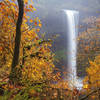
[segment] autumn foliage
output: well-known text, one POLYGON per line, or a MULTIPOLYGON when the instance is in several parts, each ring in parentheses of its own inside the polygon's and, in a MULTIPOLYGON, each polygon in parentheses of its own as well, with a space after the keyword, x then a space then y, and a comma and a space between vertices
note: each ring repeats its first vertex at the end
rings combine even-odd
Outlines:
MULTIPOLYGON (((24 17, 21 30, 22 34, 20 50, 20 54, 19 63, 17 67, 19 68, 21 65, 22 69, 22 78, 25 79, 31 79, 35 81, 40 81, 44 79, 42 78, 46 78, 47 74, 49 77, 52 72, 54 67, 53 60, 53 56, 52 52, 51 52, 49 47, 51 47, 51 41, 49 40, 43 40, 39 38, 37 34, 39 31, 42 25, 41 22, 38 17, 34 18, 35 19, 30 19, 28 15, 27 17, 27 12, 32 12, 36 10, 33 6, 34 5, 28 4, 28 1, 25 1, 25 10, 24 17), (28 27, 27 22, 34 23, 34 26, 29 26, 28 27)), ((2 62, 1 67, 5 70, 1 70, 2 74, 3 72, 2 76, 9 74, 10 70, 11 63, 13 55, 14 44, 16 24, 17 19, 18 15, 18 8, 16 3, 14 2, 16 1, 11 2, 7 0, 6 2, 6 0, 3 2, 1 2, 0 7, 1 5, 0 9, 1 13, 0 11, 1 16, 0 20, 1 24, 0 28, 1 32, 0 40, 1 46, 0 44, 1 53, 0 51, 1 55, 0 58, 2 62)))
MULTIPOLYGON (((74 88, 73 90, 68 87, 68 82, 63 79, 61 79, 61 75, 59 70, 55 67, 54 63, 55 59, 54 57, 55 55, 51 50, 53 40, 49 39, 45 39, 43 33, 42 36, 44 38, 40 38, 38 35, 42 26, 42 22, 41 21, 38 17, 34 18, 30 18, 27 13, 31 13, 30 12, 34 13, 36 10, 34 6, 33 1, 31 0, 31 3, 28 2, 28 0, 23 0, 24 2, 24 14, 21 29, 21 40, 20 47, 19 60, 18 65, 17 65, 15 70, 16 78, 15 77, 16 81, 17 82, 21 84, 13 84, 9 83, 9 76, 11 71, 11 67, 12 61, 14 55, 14 51, 16 32, 16 26, 18 15, 18 5, 16 1, 17 0, 2 0, 2 2, 0 2, 0 96, 0 100, 86 100, 83 98, 87 98, 90 97, 89 100, 99 100, 100 94, 99 96, 100 90, 100 55, 93 56, 96 54, 94 54, 95 50, 98 50, 99 46, 99 39, 97 40, 94 34, 94 29, 88 29, 87 32, 82 32, 86 34, 83 34, 79 36, 79 40, 82 44, 79 44, 79 48, 84 47, 84 49, 79 51, 78 57, 80 58, 86 59, 84 58, 88 56, 81 56, 80 53, 89 53, 88 59, 92 57, 95 59, 89 59, 85 63, 89 62, 88 63, 88 67, 86 68, 87 76, 84 78, 83 83, 83 88, 80 92, 77 88, 74 88), (81 99, 82 94, 83 95, 87 95, 81 99), (81 41, 86 37, 85 40, 87 41, 81 41), (92 40, 95 38, 94 42, 92 40), (32 24, 33 25, 28 25, 28 24, 32 24), (90 92, 93 90, 93 93, 90 92), (93 47, 95 46, 96 48, 93 47)), ((99 31, 99 22, 97 19, 97 26, 98 30, 96 31, 99 31)), ((79 61, 80 65, 82 64, 79 61)), ((81 60, 83 61, 84 60, 80 59, 81 62, 81 60)))

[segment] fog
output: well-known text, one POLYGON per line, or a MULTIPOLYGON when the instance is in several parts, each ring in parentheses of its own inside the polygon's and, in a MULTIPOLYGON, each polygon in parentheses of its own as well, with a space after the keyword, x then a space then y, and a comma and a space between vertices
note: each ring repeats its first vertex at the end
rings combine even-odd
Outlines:
POLYGON ((80 20, 82 20, 86 18, 86 17, 93 16, 98 16, 100 13, 100 0, 32 0, 34 1, 34 5, 36 8, 38 10, 31 14, 31 17, 36 16, 40 16, 38 17, 42 20, 43 24, 43 31, 44 29, 46 33, 47 32, 49 31, 51 33, 53 32, 50 30, 54 30, 54 32, 59 32, 60 30, 59 31, 59 26, 56 26, 60 24, 58 23, 60 22, 57 22, 58 24, 55 25, 54 22, 55 24, 57 20, 59 20, 59 16, 60 18, 59 14, 58 14, 61 9, 71 10, 75 10, 79 11, 80 20))
POLYGON ((45 9, 46 7, 46 9, 48 8, 51 9, 49 8, 54 8, 57 9, 55 8, 59 9, 57 8, 62 9, 71 9, 87 12, 94 12, 100 9, 100 1, 98 0, 34 0, 34 3, 36 7, 45 9))
MULTIPOLYGON (((49 39, 52 35, 59 34, 61 35, 57 38, 55 40, 53 44, 53 48, 52 49, 56 54, 58 59, 60 59, 59 65, 58 63, 57 66, 61 68, 61 66, 66 66, 66 59, 65 61, 66 55, 65 56, 66 49, 64 47, 66 46, 66 42, 65 27, 67 27, 65 23, 65 16, 62 12, 61 14, 61 10, 65 9, 66 10, 75 10, 79 12, 79 25, 83 25, 84 26, 83 29, 78 28, 78 34, 85 30, 85 29, 89 27, 88 26, 85 22, 84 24, 83 21, 84 19, 89 17, 91 16, 98 17, 100 13, 100 0, 33 0, 34 2, 34 7, 36 7, 37 11, 34 11, 36 12, 30 14, 31 17, 36 17, 36 16, 40 18, 42 22, 43 27, 42 25, 41 33, 46 32, 47 35, 46 35, 49 39)), ((84 76, 84 72, 83 70, 83 74, 79 75, 80 76, 84 76)))

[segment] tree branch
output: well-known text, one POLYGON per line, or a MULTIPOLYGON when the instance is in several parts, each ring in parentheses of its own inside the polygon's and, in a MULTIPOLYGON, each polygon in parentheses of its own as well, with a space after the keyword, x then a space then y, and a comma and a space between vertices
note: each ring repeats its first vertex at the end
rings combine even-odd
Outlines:
POLYGON ((96 93, 99 89, 100 91, 100 88, 98 88, 98 89, 91 92, 87 95, 81 98, 80 100, 84 100, 88 98, 88 97, 94 93, 96 93))

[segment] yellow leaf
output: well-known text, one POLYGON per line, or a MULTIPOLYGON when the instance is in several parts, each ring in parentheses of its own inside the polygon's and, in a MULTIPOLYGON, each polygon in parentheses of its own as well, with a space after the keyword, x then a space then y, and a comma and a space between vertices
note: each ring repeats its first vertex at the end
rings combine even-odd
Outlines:
POLYGON ((28 4, 28 0, 24 0, 25 4, 28 4))
POLYGON ((42 27, 42 24, 38 23, 40 24, 37 26, 42 27))
POLYGON ((88 89, 88 84, 86 84, 82 87, 85 89, 88 89))
POLYGON ((33 7, 33 10, 36 11, 36 8, 33 7))
POLYGON ((41 30, 39 28, 35 30, 38 32, 41 30))

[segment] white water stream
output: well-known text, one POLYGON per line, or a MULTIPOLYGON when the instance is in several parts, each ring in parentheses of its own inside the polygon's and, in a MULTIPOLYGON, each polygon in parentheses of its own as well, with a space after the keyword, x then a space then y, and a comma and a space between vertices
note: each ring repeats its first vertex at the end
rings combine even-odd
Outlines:
POLYGON ((67 68, 68 74, 68 78, 69 86, 72 88, 76 87, 77 88, 82 88, 82 80, 78 78, 77 77, 77 71, 76 64, 77 66, 76 61, 77 47, 77 42, 76 38, 78 33, 78 29, 77 25, 78 27, 79 16, 79 12, 78 11, 68 10, 64 10, 64 12, 66 15, 68 28, 66 28, 67 30, 66 29, 67 36, 67 40, 68 38, 67 43, 68 41, 67 46, 67 53, 68 51, 67 55, 68 53, 67 58, 68 61, 67 64, 68 62, 67 66, 68 64, 67 68))

